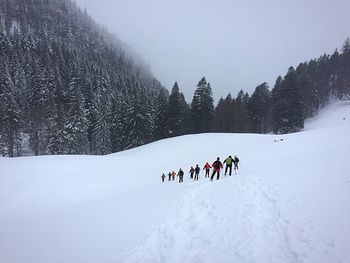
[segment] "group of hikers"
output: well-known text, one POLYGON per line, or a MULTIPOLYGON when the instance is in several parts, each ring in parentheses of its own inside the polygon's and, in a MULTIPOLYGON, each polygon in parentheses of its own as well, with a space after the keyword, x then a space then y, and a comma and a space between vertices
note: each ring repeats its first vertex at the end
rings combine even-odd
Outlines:
MULTIPOLYGON (((195 169, 192 165, 189 171, 190 177, 190 179, 195 181, 199 180, 199 175, 201 170, 205 171, 205 178, 209 178, 209 175, 212 182, 216 174, 217 176, 217 180, 219 180, 220 176, 220 170, 223 169, 223 164, 226 164, 224 176, 225 174, 226 176, 228 171, 230 177, 232 174, 232 167, 234 164, 234 171, 238 170, 238 169, 239 158, 235 155, 233 159, 232 156, 230 156, 225 159, 223 163, 221 162, 219 156, 211 166, 207 161, 202 170, 197 163, 195 167, 195 169), (210 177, 210 169, 213 168, 213 170, 211 175, 210 177)), ((173 171, 168 173, 168 181, 175 181, 176 177, 177 176, 179 180, 179 183, 183 183, 184 173, 184 171, 180 168, 178 172, 173 171)), ((162 182, 166 182, 166 175, 163 173, 161 177, 162 182)))

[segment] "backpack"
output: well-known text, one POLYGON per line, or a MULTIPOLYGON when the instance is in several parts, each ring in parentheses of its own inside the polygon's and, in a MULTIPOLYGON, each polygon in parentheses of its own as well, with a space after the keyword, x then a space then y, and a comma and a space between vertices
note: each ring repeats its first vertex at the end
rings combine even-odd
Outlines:
POLYGON ((216 161, 215 164, 215 169, 218 169, 216 170, 220 169, 221 165, 219 161, 216 161))

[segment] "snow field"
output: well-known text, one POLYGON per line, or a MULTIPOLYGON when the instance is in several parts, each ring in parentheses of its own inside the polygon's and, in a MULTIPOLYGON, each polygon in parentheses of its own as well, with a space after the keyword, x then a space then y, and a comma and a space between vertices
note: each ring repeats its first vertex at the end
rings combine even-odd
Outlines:
POLYGON ((306 123, 305 131, 290 135, 210 134, 192 135, 164 140, 131 150, 103 157, 91 156, 59 156, 31 157, 12 159, 0 158, 0 263, 39 262, 82 262, 200 262, 257 262, 261 263, 280 262, 350 262, 350 254, 348 247, 350 240, 350 169, 348 164, 350 149, 350 106, 348 102, 336 102, 306 123), (198 163, 202 169, 206 161, 213 162, 217 156, 224 158, 235 154, 241 159, 241 165, 237 175, 224 177, 218 181, 211 182, 201 173, 200 182, 189 181, 188 169, 198 163), (180 167, 185 171, 184 184, 173 182, 160 183, 160 175, 173 170, 178 171, 180 167))

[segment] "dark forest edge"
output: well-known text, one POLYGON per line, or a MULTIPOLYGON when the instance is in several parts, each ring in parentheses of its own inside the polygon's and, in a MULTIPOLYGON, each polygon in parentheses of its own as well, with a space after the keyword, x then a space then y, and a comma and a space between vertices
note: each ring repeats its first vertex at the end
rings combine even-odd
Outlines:
POLYGON ((1 1, 0 8, 0 152, 3 156, 22 156, 24 145, 28 145, 34 155, 57 154, 108 154, 139 146, 161 139, 188 134, 211 132, 248 133, 265 133, 272 132, 279 134, 296 132, 303 129, 305 119, 313 116, 334 97, 341 99, 350 98, 350 44, 347 38, 340 52, 336 51, 331 55, 327 55, 299 64, 296 69, 290 67, 284 77, 279 76, 271 92, 266 82, 259 85, 251 95, 241 90, 235 98, 230 94, 220 99, 215 108, 210 83, 203 77, 197 85, 191 104, 187 103, 177 83, 175 83, 170 95, 152 75, 139 59, 126 50, 118 39, 112 36, 96 24, 88 15, 69 0, 11 1, 1 1))

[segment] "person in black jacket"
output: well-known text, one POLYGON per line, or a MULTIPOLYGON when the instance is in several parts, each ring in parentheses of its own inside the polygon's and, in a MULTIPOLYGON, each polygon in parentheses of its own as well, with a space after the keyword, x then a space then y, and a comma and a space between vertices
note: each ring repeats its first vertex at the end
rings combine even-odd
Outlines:
POLYGON ((177 175, 178 175, 179 179, 179 183, 183 183, 183 179, 184 173, 182 169, 180 167, 180 169, 177 175))
POLYGON ((238 167, 239 159, 236 155, 233 160, 234 166, 234 170, 238 170, 238 167))
POLYGON ((168 174, 168 181, 171 181, 172 173, 170 171, 168 174))
POLYGON ((195 169, 191 166, 189 173, 190 173, 190 179, 193 179, 194 175, 195 169))
POLYGON ((199 178, 199 174, 201 169, 200 168, 198 165, 198 163, 195 168, 195 175, 194 180, 198 180, 199 178))

